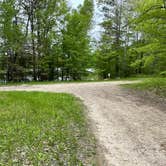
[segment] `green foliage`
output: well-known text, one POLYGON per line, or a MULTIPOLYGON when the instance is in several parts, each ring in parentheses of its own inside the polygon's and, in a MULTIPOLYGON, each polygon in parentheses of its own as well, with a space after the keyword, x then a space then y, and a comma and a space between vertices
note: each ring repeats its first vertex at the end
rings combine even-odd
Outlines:
POLYGON ((24 81, 33 79, 35 81, 50 80, 80 80, 85 78, 88 74, 88 69, 94 67, 98 74, 99 78, 103 79, 125 77, 138 74, 150 74, 148 75, 159 74, 166 69, 166 49, 165 45, 166 31, 166 5, 164 0, 123 0, 119 1, 109 0, 98 0, 104 18, 101 24, 102 30, 101 38, 96 47, 95 53, 92 52, 90 43, 92 43, 89 31, 92 27, 92 22, 94 7, 93 0, 84 0, 84 3, 76 9, 69 9, 66 0, 43 0, 39 1, 27 0, 7 0, 0 2, 0 79, 8 81, 24 81))
POLYGON ((165 77, 166 77, 166 71, 164 71, 160 73, 160 76, 165 77))
POLYGON ((74 97, 70 95, 64 94, 57 94, 34 92, 0 92, 0 139, 0 165, 83 165, 92 164, 94 157, 94 141, 92 137, 88 132, 82 107, 79 101, 74 97))
POLYGON ((1 27, 0 36, 1 40, 0 55, 0 66, 3 71, 4 76, 3 74, 3 78, 6 73, 6 79, 10 80, 12 79, 14 80, 21 79, 21 78, 25 71, 25 64, 21 62, 27 59, 23 56, 22 55, 22 49, 24 41, 24 37, 21 28, 22 30, 22 24, 19 24, 18 26, 18 20, 19 18, 17 16, 19 12, 16 8, 12 7, 15 6, 15 1, 13 0, 7 0, 9 1, 4 1, 0 3, 0 19, 1 19, 0 23, 1 27))
POLYGON ((166 10, 165 1, 161 0, 140 0, 136 1, 132 0, 124 1, 111 1, 105 0, 100 2, 104 15, 104 20, 101 24, 104 29, 100 43, 99 48, 96 53, 96 68, 100 77, 107 78, 110 72, 111 77, 119 77, 129 76, 137 74, 158 74, 162 71, 166 71, 166 49, 165 45, 166 29, 165 30, 166 10))
POLYGON ((136 26, 135 30, 137 30, 141 35, 141 40, 144 41, 143 44, 136 48, 136 52, 139 54, 143 54, 141 58, 143 61, 142 65, 144 69, 144 72, 148 74, 161 73, 159 72, 165 70, 166 65, 166 61, 165 52, 166 52, 164 39, 165 37, 165 23, 166 23, 164 18, 166 18, 165 13, 166 15, 166 9, 162 7, 164 6, 163 1, 152 1, 148 0, 150 1, 138 1, 135 6, 135 10, 138 16, 135 20, 136 24, 136 26))
POLYGON ((74 10, 68 15, 67 19, 67 23, 66 30, 63 31, 63 40, 62 44, 64 57, 64 66, 66 75, 70 78, 70 77, 75 80, 80 80, 84 76, 87 74, 88 63, 90 58, 90 40, 87 34, 88 34, 91 25, 91 21, 93 14, 93 1, 91 0, 85 0, 83 6, 78 10, 74 10))
POLYGON ((0 79, 8 81, 24 81, 28 79, 39 80, 50 80, 69 79, 71 80, 80 79, 87 74, 87 69, 89 66, 89 59, 91 54, 90 45, 90 39, 88 35, 93 15, 93 0, 85 0, 83 5, 76 10, 70 10, 67 4, 66 0, 43 0, 39 1, 27 0, 19 1, 21 0, 9 0, 0 2, 0 19, 1 17, 0 25, 1 29, 0 36, 1 41, 0 46, 0 68, 1 70, 0 79))

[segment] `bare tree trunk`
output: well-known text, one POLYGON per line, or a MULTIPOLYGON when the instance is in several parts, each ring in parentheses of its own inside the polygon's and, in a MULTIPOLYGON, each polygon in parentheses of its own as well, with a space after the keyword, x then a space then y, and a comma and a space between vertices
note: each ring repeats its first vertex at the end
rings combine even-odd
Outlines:
POLYGON ((37 50, 38 54, 37 59, 37 77, 40 78, 41 76, 40 68, 39 63, 39 61, 41 57, 41 40, 40 27, 40 20, 38 17, 37 22, 37 50))
MULTIPOLYGON (((116 37, 115 46, 116 50, 119 50, 120 48, 120 22, 119 18, 120 20, 119 16, 120 12, 119 14, 118 4, 117 3, 116 10, 116 17, 115 15, 116 19, 116 29, 117 27, 116 32, 116 37)), ((116 62, 115 67, 116 75, 118 78, 120 73, 118 72, 120 72, 119 63, 119 55, 116 55, 116 62)), ((119 53, 119 51, 116 52, 119 53)))

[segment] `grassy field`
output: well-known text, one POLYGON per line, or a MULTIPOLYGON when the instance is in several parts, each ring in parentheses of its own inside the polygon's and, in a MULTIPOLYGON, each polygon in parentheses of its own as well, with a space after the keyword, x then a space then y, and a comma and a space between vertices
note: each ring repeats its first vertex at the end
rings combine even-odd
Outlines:
POLYGON ((153 77, 155 78, 145 78, 141 81, 143 82, 133 84, 125 85, 123 86, 130 88, 132 88, 138 90, 150 91, 154 93, 163 97, 166 97, 166 78, 159 78, 155 77, 157 78, 153 77))
POLYGON ((95 153, 95 141, 93 137, 90 133, 87 127, 86 119, 83 111, 83 107, 78 100, 74 97, 70 95, 64 94, 59 94, 36 92, 0 92, 0 165, 3 166, 11 165, 13 166, 32 165, 37 166, 35 165, 47 166, 45 165, 79 166, 91 164, 92 166, 95 161, 94 159, 95 153))

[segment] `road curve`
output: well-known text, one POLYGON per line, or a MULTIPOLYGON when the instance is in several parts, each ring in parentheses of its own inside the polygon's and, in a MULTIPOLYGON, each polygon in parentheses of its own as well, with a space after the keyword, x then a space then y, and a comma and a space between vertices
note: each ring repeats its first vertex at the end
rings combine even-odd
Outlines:
POLYGON ((48 85, 34 85, 30 86, 24 85, 20 86, 0 87, 0 91, 10 91, 14 90, 23 91, 35 91, 56 92, 60 92, 71 93, 82 99, 88 110, 88 116, 93 126, 94 133, 98 141, 100 149, 100 156, 103 156, 102 160, 101 166, 166 166, 166 112, 162 111, 159 107, 147 103, 143 100, 139 100, 139 97, 133 95, 122 88, 118 85, 128 83, 133 83, 128 81, 120 81, 116 82, 87 83, 56 84, 48 85))

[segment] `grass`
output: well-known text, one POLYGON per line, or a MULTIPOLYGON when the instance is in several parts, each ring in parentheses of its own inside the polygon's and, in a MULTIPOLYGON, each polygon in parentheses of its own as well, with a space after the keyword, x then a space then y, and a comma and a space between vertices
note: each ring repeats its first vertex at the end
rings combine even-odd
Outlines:
POLYGON ((10 86, 25 85, 40 85, 53 84, 70 83, 86 83, 91 82, 91 83, 95 82, 93 83, 98 82, 104 82, 115 81, 132 80, 130 81, 139 80, 143 78, 132 77, 128 77, 126 78, 118 78, 114 79, 98 80, 82 80, 78 81, 80 80, 76 81, 40 81, 24 82, 7 82, 9 83, 0 82, 0 86, 10 86))
POLYGON ((161 78, 156 77, 152 78, 145 78, 141 81, 143 82, 131 84, 125 85, 123 86, 130 88, 138 90, 150 91, 160 96, 165 97, 166 97, 166 78, 161 78))
POLYGON ((142 80, 147 78, 151 78, 153 76, 143 75, 135 75, 137 76, 126 77, 122 78, 124 77, 119 78, 117 77, 118 78, 113 78, 102 80, 96 78, 96 80, 85 80, 87 79, 83 80, 79 80, 75 81, 71 80, 67 81, 63 80, 65 81, 38 81, 22 82, 8 82, 6 83, 0 80, 1 82, 0 81, 0 86, 11 86, 24 85, 22 84, 29 85, 38 85, 53 84, 68 83, 85 83, 92 82, 90 83, 101 82, 117 81, 127 81, 142 80))
POLYGON ((95 142, 93 137, 88 130, 85 116, 83 111, 83 107, 80 103, 74 96, 66 94, 59 94, 36 92, 0 92, 0 161, 0 165, 4 166, 13 165, 11 166, 34 165, 58 165, 79 166, 91 164, 92 165, 94 161, 95 151, 95 142))
MULTIPOLYGON (((0 82, 0 86, 10 86, 25 85, 41 85, 54 84, 58 84, 67 83, 65 84, 72 83, 84 83, 93 82, 91 83, 96 82, 105 82, 102 80, 81 80, 83 81, 79 80, 81 81, 39 81, 25 82, 7 82, 9 83, 0 82)), ((112 80, 104 80, 107 81, 114 81, 112 80)))

